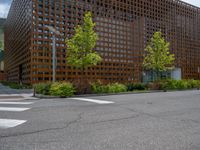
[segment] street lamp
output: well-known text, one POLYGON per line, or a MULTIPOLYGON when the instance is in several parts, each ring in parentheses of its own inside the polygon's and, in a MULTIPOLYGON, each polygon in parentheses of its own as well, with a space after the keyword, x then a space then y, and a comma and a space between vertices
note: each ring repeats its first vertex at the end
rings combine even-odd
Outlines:
POLYGON ((46 25, 46 27, 47 27, 49 31, 51 31, 53 35, 52 38, 53 43, 52 50, 52 62, 53 70, 52 68, 53 72, 53 82, 55 82, 56 78, 55 80, 56 70, 56 35, 61 35, 61 33, 51 26, 46 25))

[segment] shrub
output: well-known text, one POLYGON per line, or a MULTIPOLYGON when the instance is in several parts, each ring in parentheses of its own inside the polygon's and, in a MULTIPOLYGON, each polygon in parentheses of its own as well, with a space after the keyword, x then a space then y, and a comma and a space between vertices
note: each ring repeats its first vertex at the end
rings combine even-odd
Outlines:
POLYGON ((37 94, 49 95, 49 91, 52 83, 37 83, 39 84, 34 84, 33 87, 34 87, 37 94))
POLYGON ((106 91, 106 86, 101 83, 102 82, 98 80, 97 82, 91 83, 90 82, 92 92, 95 93, 105 93, 106 91))
POLYGON ((12 83, 8 85, 10 88, 15 89, 23 89, 24 87, 24 86, 16 83, 12 83))
POLYGON ((161 85, 161 89, 177 89, 177 85, 176 82, 178 81, 170 79, 169 79, 167 80, 162 82, 161 85))
POLYGON ((123 84, 115 83, 111 83, 113 84, 109 84, 105 87, 108 87, 104 89, 109 90, 106 92, 111 93, 115 93, 126 92, 127 91, 127 87, 123 84))
POLYGON ((117 83, 113 83, 105 85, 104 85, 100 82, 99 81, 91 84, 91 88, 93 93, 114 93, 125 92, 127 91, 127 87, 125 85, 117 83))
POLYGON ((191 88, 200 88, 200 81, 199 80, 195 80, 191 79, 193 80, 188 80, 188 87, 191 88))
POLYGON ((50 95, 64 97, 69 97, 74 95, 75 91, 75 90, 72 84, 67 82, 56 82, 52 84, 50 88, 50 95))
POLYGON ((152 90, 159 90, 163 89, 163 86, 164 82, 162 81, 158 81, 154 82, 151 82, 147 84, 147 89, 152 90))
POLYGON ((146 89, 145 84, 139 84, 141 83, 135 84, 131 84, 133 83, 127 85, 127 91, 141 90, 145 90, 146 89))
POLYGON ((185 80, 178 80, 177 79, 176 84, 177 89, 188 89, 189 87, 188 86, 188 82, 185 80))
POLYGON ((197 80, 197 83, 195 88, 200 89, 200 80, 197 80))
POLYGON ((168 79, 170 80, 163 81, 162 84, 162 89, 172 89, 170 90, 177 89, 181 89, 179 90, 183 89, 187 89, 198 88, 200 87, 200 81, 196 80, 178 80, 168 79))

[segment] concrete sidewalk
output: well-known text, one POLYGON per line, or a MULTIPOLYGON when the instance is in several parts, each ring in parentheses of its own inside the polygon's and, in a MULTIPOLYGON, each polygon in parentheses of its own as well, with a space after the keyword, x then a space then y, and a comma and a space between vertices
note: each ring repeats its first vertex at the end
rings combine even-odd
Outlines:
POLYGON ((33 90, 31 89, 11 89, 10 87, 6 86, 5 86, 0 83, 0 100, 4 99, 2 100, 17 99, 15 100, 21 99, 28 98, 32 96, 33 94, 33 90))

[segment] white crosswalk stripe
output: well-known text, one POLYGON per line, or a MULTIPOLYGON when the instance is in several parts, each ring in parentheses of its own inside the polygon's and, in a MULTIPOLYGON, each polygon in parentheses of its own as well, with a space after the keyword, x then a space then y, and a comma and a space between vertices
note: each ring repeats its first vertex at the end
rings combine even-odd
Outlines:
POLYGON ((33 104, 33 102, 0 102, 0 106, 2 104, 8 104, 21 105, 26 105, 33 104))
MULTIPOLYGON (((0 105, 0 112, 4 112, 19 113, 30 109, 32 108, 26 107, 13 107, 13 105, 22 106, 26 105, 27 106, 32 104, 35 102, 23 102, 19 101, 21 102, 15 101, 6 101, 2 102, 1 100, 0 105)), ((19 120, 15 119, 3 118, 1 119, 0 117, 0 129, 6 129, 16 127, 23 124, 27 122, 27 120, 19 120)))
POLYGON ((5 129, 15 127, 22 124, 26 122, 26 120, 21 120, 7 119, 0 119, 0 128, 5 129))
POLYGON ((5 111, 18 112, 29 110, 31 108, 25 108, 11 107, 0 107, 0 111, 5 111))

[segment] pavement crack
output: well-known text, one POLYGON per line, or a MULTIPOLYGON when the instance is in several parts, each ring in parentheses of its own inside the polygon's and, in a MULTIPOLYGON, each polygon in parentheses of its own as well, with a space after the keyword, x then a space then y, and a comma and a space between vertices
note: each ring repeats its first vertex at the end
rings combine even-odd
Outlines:
POLYGON ((102 123, 111 122, 120 121, 127 120, 139 117, 138 113, 137 115, 132 115, 128 117, 120 118, 112 119, 99 121, 89 123, 91 124, 97 124, 102 123))
POLYGON ((80 113, 76 119, 65 124, 64 126, 60 127, 49 128, 35 131, 30 132, 20 133, 9 135, 0 136, 0 139, 12 137, 16 137, 26 135, 32 134, 45 132, 49 131, 60 130, 67 128, 71 125, 76 123, 82 119, 82 117, 83 113, 80 113))
POLYGON ((129 111, 136 113, 140 115, 145 115, 150 117, 159 118, 161 118, 155 115, 152 115, 152 114, 139 111, 135 110, 131 108, 125 107, 120 107, 123 108, 129 111))

